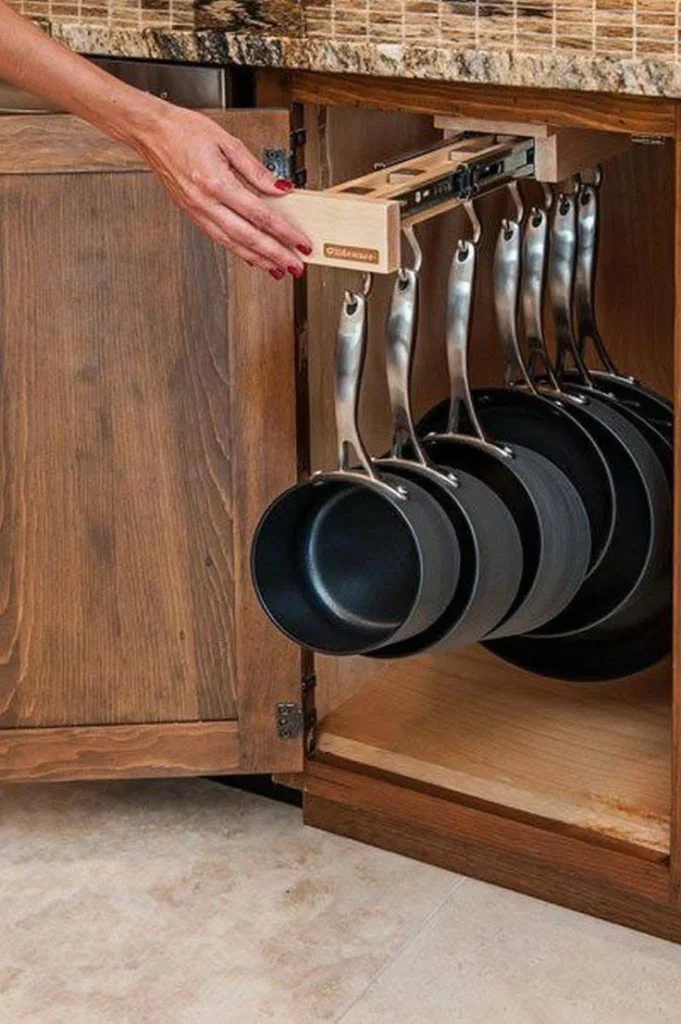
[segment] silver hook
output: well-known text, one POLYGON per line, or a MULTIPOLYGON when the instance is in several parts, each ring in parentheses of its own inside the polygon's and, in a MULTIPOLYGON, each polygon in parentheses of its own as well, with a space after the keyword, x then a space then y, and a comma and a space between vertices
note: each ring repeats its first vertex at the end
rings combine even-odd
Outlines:
POLYGON ((545 182, 540 182, 544 198, 544 208, 547 214, 551 211, 554 200, 554 193, 550 185, 545 182))
MULTIPOLYGON (((462 201, 462 205, 467 215, 473 230, 472 244, 477 247, 480 242, 482 235, 482 229, 480 221, 475 211, 474 205, 472 199, 462 201)), ((457 246, 460 251, 463 251, 469 243, 467 240, 459 239, 457 246)))
MULTIPOLYGON (((507 187, 513 201, 515 209, 515 220, 519 225, 522 221, 524 216, 524 206, 522 198, 519 191, 518 182, 514 180, 509 183, 507 187)), ((509 222, 509 219, 505 218, 502 222, 505 229, 509 222)))
MULTIPOLYGON (((418 275, 421 270, 423 262, 423 255, 421 247, 417 239, 413 225, 404 225, 402 231, 412 251, 414 259, 412 269, 418 275)), ((403 278, 402 270, 398 272, 403 278)))
POLYGON ((373 275, 367 272, 362 275, 362 293, 365 298, 369 297, 372 289, 373 283, 373 275))

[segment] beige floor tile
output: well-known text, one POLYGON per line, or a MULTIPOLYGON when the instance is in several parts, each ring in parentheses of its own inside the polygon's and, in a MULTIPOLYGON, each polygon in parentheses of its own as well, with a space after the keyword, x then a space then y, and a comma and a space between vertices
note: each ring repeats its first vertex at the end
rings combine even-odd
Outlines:
POLYGON ((336 1019, 457 883, 457 876, 301 826, 300 811, 204 781, 0 788, 0 1024, 249 1024, 267 1020, 282 1024, 313 1024, 336 1019))
POLYGON ((681 947, 473 880, 459 886, 427 926, 378 977, 342 1019, 342 1024, 677 1024, 681 1019, 681 947))

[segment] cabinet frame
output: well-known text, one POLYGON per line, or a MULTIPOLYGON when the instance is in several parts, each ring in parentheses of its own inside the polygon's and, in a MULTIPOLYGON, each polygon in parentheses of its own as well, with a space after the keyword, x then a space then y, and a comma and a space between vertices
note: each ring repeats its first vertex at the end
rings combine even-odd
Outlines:
MULTIPOLYGON (((681 567, 674 568, 674 625, 672 717, 672 802, 669 858, 649 860, 621 844, 596 844, 496 812, 494 808, 445 790, 327 754, 312 754, 306 761, 304 780, 304 818, 306 823, 670 939, 681 942, 681 567)), ((292 104, 367 108, 379 110, 560 125, 674 139, 675 147, 674 210, 674 399, 681 401, 681 103, 674 100, 583 93, 549 90, 517 89, 339 74, 265 72, 259 75, 259 87, 265 94, 274 88, 292 104)), ((681 496, 677 485, 674 506, 675 537, 681 532, 681 496)), ((676 418, 676 471, 681 467, 681 429, 676 418)))

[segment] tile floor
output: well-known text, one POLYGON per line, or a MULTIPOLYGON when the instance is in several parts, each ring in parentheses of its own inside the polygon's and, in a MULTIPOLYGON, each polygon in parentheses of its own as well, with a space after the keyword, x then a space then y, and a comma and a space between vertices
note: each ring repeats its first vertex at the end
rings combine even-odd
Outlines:
POLYGON ((301 826, 299 810, 206 781, 0 787, 0 1024, 321 1024, 615 1024, 677 1024, 681 1019, 681 947, 301 826))

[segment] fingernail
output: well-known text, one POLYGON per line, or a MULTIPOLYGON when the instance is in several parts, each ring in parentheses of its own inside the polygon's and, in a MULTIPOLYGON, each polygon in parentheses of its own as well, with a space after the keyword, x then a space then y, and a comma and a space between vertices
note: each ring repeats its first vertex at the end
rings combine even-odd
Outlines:
POLYGON ((285 272, 278 268, 272 268, 267 271, 275 280, 281 280, 284 276, 285 272))
POLYGON ((275 188, 283 192, 290 192, 293 188, 293 184, 290 180, 286 179, 277 179, 274 184, 275 188))
POLYGON ((304 273, 304 268, 292 265, 289 265, 288 268, 289 273, 296 278, 301 278, 304 273))
POLYGON ((296 244, 296 249, 304 255, 308 256, 312 254, 312 247, 306 244, 296 244))

